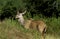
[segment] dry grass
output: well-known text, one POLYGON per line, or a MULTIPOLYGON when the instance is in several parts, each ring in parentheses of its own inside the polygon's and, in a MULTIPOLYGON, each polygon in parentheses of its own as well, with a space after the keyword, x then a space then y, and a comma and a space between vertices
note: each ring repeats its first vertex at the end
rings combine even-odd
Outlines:
MULTIPOLYGON (((8 25, 10 24, 8 23, 4 21, 1 23, 0 24, 0 39, 31 39, 33 37, 27 33, 22 32, 21 30, 17 29, 18 28, 14 25, 10 26, 12 25, 8 25)), ((11 22, 11 24, 12 24, 12 23, 11 22)))
POLYGON ((60 37, 58 36, 53 35, 49 34, 51 35, 48 34, 46 37, 46 39, 60 39, 60 37))
MULTIPOLYGON (((6 20, 2 22, 0 22, 0 39, 41 39, 39 32, 34 30, 27 30, 20 26, 16 21, 6 20)), ((46 34, 46 38, 44 39, 60 39, 60 36, 59 36, 55 34, 46 34)))

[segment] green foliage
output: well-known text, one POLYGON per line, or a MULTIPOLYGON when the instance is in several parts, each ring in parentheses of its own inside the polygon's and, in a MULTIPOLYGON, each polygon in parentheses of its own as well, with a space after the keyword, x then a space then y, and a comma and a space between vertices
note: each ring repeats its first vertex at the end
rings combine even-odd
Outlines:
POLYGON ((27 10, 31 12, 32 13, 30 13, 32 17, 36 14, 37 15, 41 14, 42 15, 45 17, 54 17, 58 18, 58 11, 57 7, 58 9, 57 5, 58 7, 57 2, 56 0, 27 0, 29 1, 26 0, 27 5, 26 3, 27 10))
POLYGON ((16 14, 18 9, 22 10, 20 9, 24 10, 25 8, 25 2, 24 4, 22 0, 4 0, 6 1, 3 0, 1 1, 0 2, 1 2, 0 6, 1 4, 0 13, 0 19, 2 20, 6 18, 13 18, 13 20, 16 14))
POLYGON ((51 33, 59 35, 60 31, 58 30, 60 30, 60 26, 59 21, 60 23, 59 19, 53 18, 49 18, 49 20, 48 18, 46 22, 49 30, 48 29, 48 33, 50 33, 53 34, 51 33))
POLYGON ((18 10, 22 11, 27 10, 27 14, 25 16, 29 17, 28 18, 32 17, 32 18, 36 16, 41 18, 50 17, 54 17, 58 18, 59 15, 60 17, 59 13, 60 15, 59 10, 57 6, 59 6, 57 4, 57 0, 1 0, 0 3, 0 19, 5 18, 5 17, 8 18, 14 18, 16 14, 17 10, 18 10))

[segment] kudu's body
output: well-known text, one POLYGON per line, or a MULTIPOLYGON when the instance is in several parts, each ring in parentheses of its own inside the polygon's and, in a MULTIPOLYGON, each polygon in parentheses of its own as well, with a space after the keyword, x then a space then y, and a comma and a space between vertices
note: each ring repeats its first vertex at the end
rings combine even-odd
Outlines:
POLYGON ((44 22, 40 20, 35 20, 31 19, 27 20, 24 20, 23 14, 27 13, 26 12, 25 10, 23 13, 19 13, 19 11, 17 12, 18 14, 16 16, 17 19, 18 17, 18 21, 22 23, 21 24, 27 29, 31 29, 29 28, 33 29, 37 29, 42 35, 42 39, 44 39, 44 35, 46 31, 46 26, 45 22, 44 22))

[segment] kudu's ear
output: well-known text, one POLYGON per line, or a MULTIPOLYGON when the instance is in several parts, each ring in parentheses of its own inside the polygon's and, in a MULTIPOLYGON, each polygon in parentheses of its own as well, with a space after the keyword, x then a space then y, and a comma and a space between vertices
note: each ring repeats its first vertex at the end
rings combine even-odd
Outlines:
POLYGON ((24 12, 21 13, 24 14, 26 13, 26 9, 24 12))

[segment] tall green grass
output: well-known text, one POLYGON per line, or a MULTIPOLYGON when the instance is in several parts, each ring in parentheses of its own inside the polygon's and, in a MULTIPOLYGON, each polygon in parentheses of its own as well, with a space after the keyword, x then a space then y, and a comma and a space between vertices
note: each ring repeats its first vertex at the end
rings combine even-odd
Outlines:
MULTIPOLYGON (((0 22, 0 39, 41 39, 40 34, 37 30, 33 30, 25 29, 24 26, 23 26, 16 20, 7 19, 2 22, 0 22)), ((46 39, 58 39, 60 38, 60 18, 56 19, 57 18, 46 18, 42 19, 44 18, 39 18, 39 17, 36 19, 36 17, 32 18, 36 20, 39 20, 37 19, 42 20, 46 22, 47 26, 47 28, 46 39), (50 37, 51 37, 52 38, 50 38, 50 37)))

